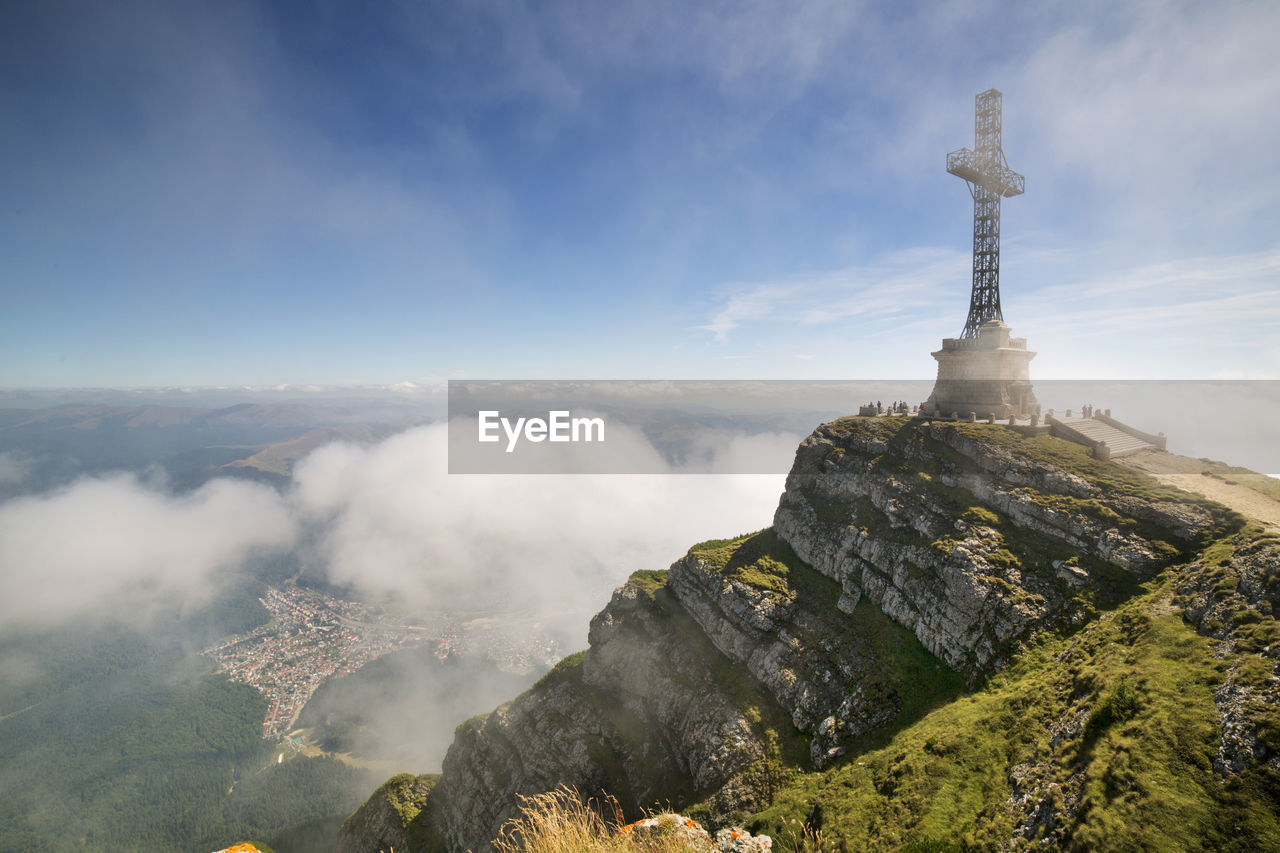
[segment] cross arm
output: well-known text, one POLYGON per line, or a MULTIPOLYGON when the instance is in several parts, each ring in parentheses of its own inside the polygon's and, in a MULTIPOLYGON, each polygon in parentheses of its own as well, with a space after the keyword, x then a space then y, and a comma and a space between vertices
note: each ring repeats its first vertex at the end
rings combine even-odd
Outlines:
POLYGON ((1005 197, 1015 196, 1024 193, 1025 178, 998 161, 982 157, 972 150, 967 148, 951 152, 947 156, 947 171, 967 181, 1005 197))

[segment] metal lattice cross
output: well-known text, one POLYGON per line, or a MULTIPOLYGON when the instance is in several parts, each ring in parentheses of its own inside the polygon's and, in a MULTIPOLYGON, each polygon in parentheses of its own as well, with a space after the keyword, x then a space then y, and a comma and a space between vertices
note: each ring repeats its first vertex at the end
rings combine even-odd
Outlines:
POLYGON ((1001 146, 1001 93, 994 88, 977 95, 975 101, 975 145, 973 151, 966 148, 947 154, 947 171, 964 179, 969 186, 974 203, 973 256, 973 281, 970 308, 961 338, 976 338, 981 325, 991 319, 1003 320, 1000 303, 999 278, 1000 199, 1024 193, 1024 177, 1008 168, 1001 146))

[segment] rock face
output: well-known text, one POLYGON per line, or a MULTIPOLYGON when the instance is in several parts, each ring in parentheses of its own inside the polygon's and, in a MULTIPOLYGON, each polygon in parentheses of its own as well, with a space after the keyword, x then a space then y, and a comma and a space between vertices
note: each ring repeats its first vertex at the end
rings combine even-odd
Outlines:
POLYGON ((953 682, 954 678, 907 633, 869 606, 840 611, 840 588, 802 563, 772 529, 715 549, 694 550, 671 566, 667 587, 715 648, 740 669, 786 714, 792 727, 806 739, 809 762, 819 769, 844 752, 847 741, 892 721, 902 708, 902 697, 921 678, 953 682))
POLYGON ((1050 439, 1039 445, 1002 428, 949 422, 905 426, 890 419, 847 419, 822 426, 801 444, 774 520, 775 529, 809 565, 841 585, 840 609, 849 611, 864 595, 895 621, 915 633, 925 647, 973 681, 1002 667, 1012 650, 1038 630, 1081 619, 1089 602, 1117 587, 1147 579, 1215 524, 1209 508, 1112 489, 1065 469, 1056 455, 1066 452, 1050 439))
POLYGON ((1184 619, 1202 633, 1217 640, 1219 656, 1233 662, 1224 682, 1213 692, 1222 727, 1222 739, 1212 766, 1223 777, 1256 763, 1264 763, 1280 773, 1280 666, 1266 665, 1280 655, 1280 628, 1274 618, 1280 610, 1280 536, 1249 532, 1207 551, 1200 561, 1179 579, 1178 589, 1185 603, 1184 619))
POLYGON ((345 822, 339 833, 334 853, 382 853, 387 850, 410 850, 418 839, 413 831, 413 821, 424 808, 437 777, 400 774, 387 781, 345 822))
MULTIPOLYGON (((518 797, 572 784, 587 795, 606 790, 633 816, 642 808, 668 804, 716 827, 765 806, 789 769, 825 767, 867 732, 919 718, 935 703, 998 670, 1035 632, 1085 621, 1096 607, 1128 592, 1214 528, 1214 510, 1169 490, 1148 491, 1055 439, 1028 439, 997 425, 911 422, 904 418, 849 418, 822 426, 801 444, 772 528, 747 537, 698 545, 664 572, 638 572, 591 622, 588 651, 566 659, 523 696, 459 727, 439 784, 403 839, 410 849, 484 850, 518 808, 518 797)), ((344 826, 345 851, 366 850, 384 822, 368 804, 344 826)))
POLYGON ((616 591, 608 607, 591 621, 589 653, 567 658, 525 695, 487 715, 460 725, 444 763, 444 781, 432 801, 432 815, 449 850, 480 850, 516 812, 516 794, 548 791, 569 783, 587 794, 608 790, 630 814, 682 791, 686 803, 712 797, 723 811, 746 808, 758 802, 758 767, 765 752, 759 713, 751 717, 752 703, 736 701, 725 688, 721 664, 688 619, 659 587, 631 582, 616 591))

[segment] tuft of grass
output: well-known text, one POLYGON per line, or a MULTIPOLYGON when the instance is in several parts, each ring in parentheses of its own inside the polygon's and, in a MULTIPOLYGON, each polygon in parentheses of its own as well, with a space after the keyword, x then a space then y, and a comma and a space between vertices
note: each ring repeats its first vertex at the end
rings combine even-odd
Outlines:
POLYGON ((912 423, 910 419, 873 417, 847 416, 822 425, 819 429, 832 436, 869 441, 889 441, 895 438, 902 429, 912 423))
POLYGON ((1136 716, 1141 706, 1141 700, 1137 691, 1131 684, 1127 678, 1122 676, 1116 683, 1111 692, 1095 706, 1086 724, 1086 732, 1095 733, 1114 725, 1131 719, 1136 716))
POLYGON ((1001 518, 997 513, 979 504, 975 504, 967 509, 961 517, 965 521, 974 524, 996 527, 1001 524, 1001 518))
POLYGON ((697 846, 674 817, 665 825, 659 816, 658 830, 644 833, 626 831, 622 811, 616 800, 607 796, 602 800, 585 800, 575 788, 562 787, 554 791, 521 798, 520 815, 506 822, 497 838, 491 842, 497 853, 685 853, 700 849, 706 853, 712 850, 710 843, 697 846))
POLYGON ((690 547, 689 552, 695 552, 713 551, 730 544, 737 543, 754 535, 761 531, 756 531, 738 535, 734 537, 717 539, 711 539, 700 542, 690 547))
POLYGON ((819 828, 806 821, 801 827, 799 832, 791 832, 783 838, 779 848, 780 853, 843 853, 839 847, 828 842, 819 828))

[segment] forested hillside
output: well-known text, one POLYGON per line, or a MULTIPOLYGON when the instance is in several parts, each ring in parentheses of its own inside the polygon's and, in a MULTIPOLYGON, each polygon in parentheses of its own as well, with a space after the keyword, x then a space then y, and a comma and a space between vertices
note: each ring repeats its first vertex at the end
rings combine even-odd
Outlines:
POLYGON ((232 593, 199 613, 164 621, 160 629, 144 633, 127 628, 90 628, 5 640, 0 649, 7 670, 0 682, 0 851, 118 850, 207 852, 244 837, 262 839, 282 850, 291 849, 290 835, 321 819, 338 820, 351 812, 371 785, 362 772, 329 758, 290 758, 277 765, 278 747, 261 740, 264 700, 254 688, 229 682, 194 652, 209 635, 243 630, 266 619, 249 578, 232 593))

